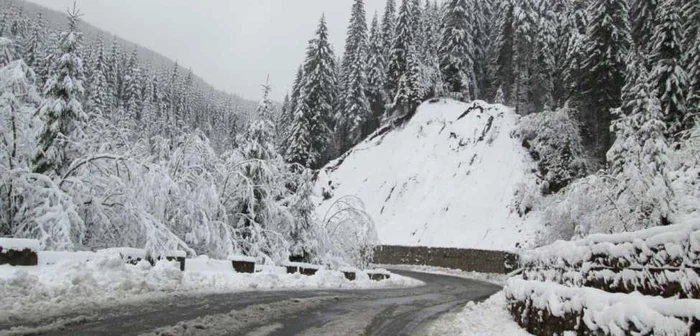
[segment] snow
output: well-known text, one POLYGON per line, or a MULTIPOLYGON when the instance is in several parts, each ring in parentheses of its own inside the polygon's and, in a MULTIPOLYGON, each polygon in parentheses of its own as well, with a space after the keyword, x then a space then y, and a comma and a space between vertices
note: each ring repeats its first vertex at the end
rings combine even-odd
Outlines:
POLYGON ((33 239, 6 238, 0 238, 0 247, 3 251, 6 250, 14 250, 21 251, 27 249, 31 250, 31 251, 35 252, 39 251, 39 240, 33 239))
POLYGON ((553 316, 561 316, 566 313, 576 312, 582 315, 582 320, 590 330, 602 330, 605 334, 618 335, 625 335, 630 325, 634 325, 637 330, 653 330, 655 335, 676 335, 687 334, 688 324, 679 318, 690 318, 700 319, 700 300, 689 299, 664 298, 652 296, 644 296, 638 293, 627 294, 609 293, 593 288, 572 288, 550 282, 529 281, 516 278, 511 278, 504 290, 506 298, 519 301, 527 301, 532 303, 533 307, 544 310, 549 310, 553 316))
POLYGON ((255 274, 234 273, 230 260, 212 260, 204 256, 187 260, 187 269, 182 273, 177 262, 159 261, 153 266, 143 260, 136 265, 126 264, 119 255, 107 253, 79 253, 60 261, 55 254, 44 254, 39 258, 44 260, 39 266, 19 267, 0 265, 0 320, 5 320, 21 314, 56 314, 61 311, 87 307, 111 305, 130 301, 164 297, 170 293, 182 293, 201 294, 248 291, 292 289, 299 290, 322 289, 360 289, 406 287, 423 285, 420 281, 393 274, 391 278, 380 282, 371 281, 368 276, 358 276, 356 281, 348 281, 340 271, 320 270, 313 276, 281 272, 279 267, 265 267, 255 274))
POLYGON ((522 183, 534 183, 534 163, 516 138, 509 136, 519 119, 512 109, 499 105, 490 105, 483 102, 463 103, 442 99, 438 103, 424 103, 407 124, 383 134, 380 130, 342 157, 330 163, 320 171, 316 187, 317 196, 330 193, 331 199, 318 200, 317 212, 322 219, 335 201, 346 195, 358 196, 364 203, 366 210, 376 223, 380 243, 390 245, 461 247, 506 250, 512 250, 532 239, 540 227, 536 221, 519 217, 513 210, 514 195, 522 183), (460 119, 464 112, 473 105, 481 107, 473 110, 460 119))
POLYGON ((125 247, 117 247, 113 248, 102 249, 98 252, 108 254, 113 254, 125 257, 129 257, 133 259, 140 259, 145 260, 147 253, 145 249, 141 249, 125 247))
POLYGON ((326 268, 325 267, 321 265, 317 265, 308 263, 296 262, 284 262, 283 261, 282 266, 287 267, 295 267, 307 269, 314 269, 318 270, 326 268))
POLYGON ((455 269, 425 265, 379 265, 378 263, 377 267, 382 267, 395 270, 403 270, 412 271, 435 274, 454 276, 469 279, 487 282, 500 286, 504 286, 509 277, 507 274, 489 273, 485 273, 455 269))
POLYGON ((450 313, 437 320, 426 330, 425 335, 431 335, 499 336, 504 335, 512 336, 531 335, 516 324, 512 318, 506 307, 506 300, 503 292, 498 292, 485 301, 480 303, 469 302, 462 310, 455 313, 450 313))
POLYGON ((247 256, 235 255, 230 255, 226 258, 232 261, 246 262, 250 262, 254 263, 256 262, 256 258, 247 256))

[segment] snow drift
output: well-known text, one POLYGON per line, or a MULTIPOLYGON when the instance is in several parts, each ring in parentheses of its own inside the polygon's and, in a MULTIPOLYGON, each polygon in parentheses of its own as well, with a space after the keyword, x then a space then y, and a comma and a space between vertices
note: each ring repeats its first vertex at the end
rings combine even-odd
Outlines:
POLYGON ((395 129, 389 127, 381 128, 370 137, 340 158, 331 162, 320 171, 316 188, 319 199, 318 214, 322 219, 335 200, 347 195, 354 195, 363 200, 366 210, 376 223, 381 244, 457 247, 510 250, 531 241, 539 226, 521 217, 517 211, 516 195, 522 186, 535 184, 535 165, 518 139, 510 136, 518 121, 518 117, 513 110, 501 105, 491 105, 481 101, 462 103, 450 100, 435 100, 423 104, 409 122, 395 129))

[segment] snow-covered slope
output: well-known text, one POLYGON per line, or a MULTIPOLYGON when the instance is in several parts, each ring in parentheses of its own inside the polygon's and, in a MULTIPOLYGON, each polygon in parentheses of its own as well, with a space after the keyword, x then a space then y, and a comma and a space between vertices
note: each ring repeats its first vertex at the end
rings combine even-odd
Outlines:
POLYGON ((518 139, 511 138, 510 134, 517 122, 518 116, 509 108, 482 102, 464 103, 448 100, 423 104, 412 119, 405 126, 386 132, 380 130, 339 159, 330 163, 320 172, 317 187, 318 194, 333 195, 330 199, 319 201, 318 214, 322 218, 335 200, 346 195, 354 195, 363 200, 367 211, 375 221, 381 244, 479 248, 511 250, 532 238, 539 227, 520 217, 514 210, 514 196, 519 185, 534 183, 534 164, 518 139))

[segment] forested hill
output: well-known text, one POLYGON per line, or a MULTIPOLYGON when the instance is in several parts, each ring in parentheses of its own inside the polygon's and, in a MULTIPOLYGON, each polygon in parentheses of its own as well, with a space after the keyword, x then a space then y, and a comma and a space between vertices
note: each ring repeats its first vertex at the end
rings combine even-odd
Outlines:
MULTIPOLYGON (((145 102, 153 106, 154 113, 173 107, 176 112, 185 114, 183 121, 185 128, 192 130, 199 128, 208 136, 214 148, 221 151, 231 148, 230 140, 237 134, 245 130, 250 121, 250 115, 255 110, 257 102, 249 101, 237 95, 217 90, 191 71, 179 65, 174 61, 152 50, 121 38, 82 21, 78 21, 78 29, 83 35, 82 45, 80 54, 85 64, 86 80, 90 81, 97 59, 101 57, 101 64, 108 69, 104 76, 113 91, 113 102, 104 108, 109 109, 127 108, 129 96, 135 96, 144 102, 135 102, 140 110, 145 102), (175 97, 168 97, 172 93, 183 101, 177 102, 175 97), (139 94, 131 94, 128 90, 139 90, 139 94), (181 108, 186 111, 176 111, 181 108), (110 77, 109 71, 114 72, 110 77)), ((27 45, 27 40, 34 37, 33 31, 39 29, 36 43, 37 49, 46 49, 55 44, 58 32, 67 29, 66 13, 53 10, 22 0, 3 0, 0 4, 0 36, 22 36, 18 39, 13 38, 17 44, 27 45)), ((46 79, 48 70, 37 69, 37 64, 30 64, 38 74, 46 79)), ((38 67, 47 68, 51 62, 45 62, 38 67)), ((39 50, 40 54, 46 55, 51 54, 44 50, 39 50)), ((135 115, 135 111, 125 111, 135 115)))

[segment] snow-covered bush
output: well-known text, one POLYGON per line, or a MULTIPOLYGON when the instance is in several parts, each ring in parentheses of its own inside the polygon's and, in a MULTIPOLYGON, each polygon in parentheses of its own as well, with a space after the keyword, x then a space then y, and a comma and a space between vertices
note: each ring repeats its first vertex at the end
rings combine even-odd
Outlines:
POLYGON ((347 263, 353 266, 363 269, 367 267, 371 261, 374 253, 374 248, 379 245, 379 241, 375 225, 372 219, 365 211, 363 202, 359 198, 352 196, 345 196, 338 199, 328 209, 322 221, 327 234, 323 242, 324 262, 338 266, 347 263))
POLYGON ((542 193, 546 195, 558 192, 576 179, 585 176, 589 170, 589 163, 585 156, 578 125, 573 119, 569 108, 565 107, 552 112, 544 112, 527 115, 522 118, 514 134, 522 140, 524 147, 528 149, 533 159, 537 162, 542 183, 542 193))

